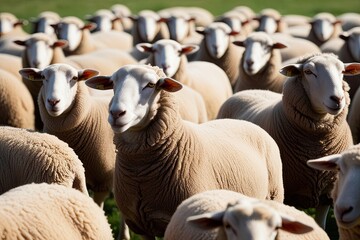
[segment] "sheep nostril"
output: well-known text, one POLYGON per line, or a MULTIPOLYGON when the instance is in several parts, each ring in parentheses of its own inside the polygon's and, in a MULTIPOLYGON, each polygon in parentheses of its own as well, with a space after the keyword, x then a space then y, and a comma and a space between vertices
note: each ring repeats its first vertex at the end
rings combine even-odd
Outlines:
POLYGON ((335 103, 340 104, 342 100, 344 97, 331 96, 330 99, 335 102, 335 103))
POLYGON ((246 60, 246 62, 248 66, 252 66, 254 62, 253 60, 246 60))
POLYGON ((49 104, 53 107, 58 103, 61 101, 58 99, 49 99, 47 100, 49 104))
POLYGON ((126 114, 126 113, 125 109, 124 111, 120 110, 116 111, 110 111, 110 112, 114 119, 116 119, 126 114))
POLYGON ((340 212, 341 210, 341 218, 345 217, 343 216, 345 215, 352 212, 354 208, 351 206, 350 206, 346 208, 341 208, 340 212))

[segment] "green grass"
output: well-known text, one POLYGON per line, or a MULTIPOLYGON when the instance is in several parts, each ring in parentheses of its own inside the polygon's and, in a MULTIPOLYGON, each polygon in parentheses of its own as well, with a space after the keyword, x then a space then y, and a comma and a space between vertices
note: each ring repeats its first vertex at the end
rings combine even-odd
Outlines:
MULTIPOLYGON (((42 11, 49 10, 56 11, 62 16, 68 16, 72 15, 83 19, 86 14, 90 14, 101 8, 110 8, 113 4, 120 3, 128 6, 134 14, 143 9, 159 10, 163 8, 174 6, 197 6, 205 8, 216 16, 237 6, 243 5, 252 8, 256 13, 265 8, 275 8, 282 14, 299 14, 308 16, 312 16, 320 12, 330 12, 337 15, 347 12, 356 12, 360 13, 360 1, 358 0, 299 0, 279 0, 275 1, 263 0, 196 0, 139 0, 100 0, 88 1, 80 0, 76 1, 72 0, 14 0, 1 0, 1 12, 10 12, 14 14, 19 18, 28 19, 37 15, 42 11)), ((117 236, 119 229, 119 223, 120 215, 113 197, 111 197, 106 201, 104 209, 113 230, 114 236, 117 236)), ((328 228, 326 230, 332 239, 338 239, 336 224, 331 210, 328 219, 328 228)), ((132 240, 140 239, 137 235, 132 234, 132 240)), ((306 212, 310 215, 313 215, 313 210, 310 209, 306 212)))

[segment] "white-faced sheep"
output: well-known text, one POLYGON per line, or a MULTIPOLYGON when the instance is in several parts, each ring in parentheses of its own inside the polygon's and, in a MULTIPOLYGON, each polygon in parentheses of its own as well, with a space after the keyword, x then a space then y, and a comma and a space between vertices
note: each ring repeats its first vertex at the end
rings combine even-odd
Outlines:
POLYGON ((203 29, 199 27, 197 28, 197 32, 205 36, 204 37, 199 46, 199 50, 195 53, 196 55, 194 60, 199 61, 205 61, 210 62, 215 64, 225 71, 233 89, 239 76, 240 61, 244 50, 235 46, 236 45, 232 44, 234 35, 237 35, 237 32, 232 31, 230 27, 226 24, 222 22, 215 22, 210 24, 205 28, 203 29))
POLYGON ((360 27, 360 15, 359 13, 351 12, 347 12, 337 16, 336 18, 340 20, 341 21, 342 29, 345 31, 347 31, 355 27, 360 27))
POLYGON ((202 96, 205 102, 209 120, 214 119, 221 105, 226 99, 232 95, 232 91, 230 82, 224 70, 212 63, 204 61, 198 61, 188 62, 186 56, 188 54, 199 48, 194 45, 182 45, 174 40, 164 39, 152 44, 145 43, 136 45, 141 51, 145 51, 151 54, 147 59, 146 63, 162 68, 166 75, 175 79, 199 92, 202 96))
POLYGON ((241 6, 237 6, 230 10, 233 11, 238 12, 243 15, 249 20, 249 24, 250 24, 253 30, 257 29, 259 25, 259 22, 253 19, 257 16, 256 15, 255 13, 250 7, 243 5, 239 5, 241 6))
MULTIPOLYGON (((356 144, 360 143, 360 97, 360 90, 358 89, 355 94, 351 102, 351 104, 347 121, 348 121, 352 134, 354 144, 356 144)), ((360 69, 356 70, 359 71, 360 71, 360 69)))
POLYGON ((259 14, 255 17, 252 19, 259 22, 259 25, 256 31, 260 31, 265 32, 269 34, 272 34, 276 32, 285 32, 287 31, 287 27, 286 22, 282 20, 282 18, 281 14, 276 10, 271 8, 268 8, 261 10, 259 14))
POLYGON ((50 25, 53 25, 59 23, 61 19, 60 15, 58 13, 51 11, 43 11, 36 17, 29 19, 32 24, 32 33, 36 33, 40 32, 45 33, 52 36, 56 39, 56 34, 54 28, 50 25))
POLYGON ((131 33, 131 32, 133 25, 132 21, 127 17, 131 16, 131 11, 128 7, 123 4, 115 4, 111 6, 110 9, 115 15, 115 16, 119 18, 122 24, 123 30, 129 33, 131 33))
POLYGON ((107 9, 100 9, 95 12, 95 13, 84 16, 86 20, 92 22, 96 24, 96 27, 91 31, 94 32, 100 31, 107 32, 112 30, 119 31, 124 31, 123 27, 121 23, 121 19, 114 14, 111 10, 107 9))
POLYGON ((30 93, 24 84, 16 77, 12 74, 0 68, 0 125, 4 125, 16 127, 20 128, 35 129, 34 103, 30 93))
POLYGON ((14 15, 10 13, 6 12, 0 12, 0 53, 4 53, 13 55, 17 56, 21 56, 21 55, 23 48, 13 43, 13 40, 17 39, 21 39, 27 37, 28 33, 25 32, 22 27, 27 22, 24 20, 19 19, 14 15))
POLYGON ((283 165, 285 197, 284 203, 301 208, 318 207, 317 221, 321 226, 325 226, 325 219, 331 199, 329 195, 333 185, 335 173, 313 170, 305 164, 307 160, 334 153, 339 153, 353 144, 351 133, 346 120, 349 102, 348 85, 343 79, 343 74, 354 74, 352 66, 359 66, 359 63, 349 64, 343 64, 334 54, 316 54, 302 58, 297 64, 293 64, 283 67, 281 72, 288 77, 284 85, 283 94, 262 90, 249 90, 236 93, 224 103, 219 112, 218 118, 228 118, 248 120, 262 127, 274 138, 280 149, 283 165))
MULTIPOLYGON (((243 14, 239 12, 233 10, 224 13, 220 16, 216 17, 215 22, 222 22, 227 24, 231 29, 231 30, 234 34, 235 39, 239 39, 240 40, 243 38, 248 36, 253 30, 252 26, 249 24, 250 20, 243 14)), ((207 27, 211 26, 210 25, 209 23, 206 27, 207 27)))
POLYGON ((280 42, 275 42, 271 39, 270 35, 264 32, 253 32, 243 41, 235 41, 234 44, 245 48, 239 66, 239 75, 234 86, 234 92, 236 92, 248 89, 265 89, 280 93, 282 90, 285 77, 279 73, 281 66, 281 55, 279 50, 287 46, 280 42))
POLYGON ((117 150, 114 187, 117 204, 130 228, 137 233, 152 239, 156 236, 163 236, 166 227, 177 206, 184 200, 194 194, 205 190, 216 189, 230 189, 254 197, 262 199, 272 199, 281 202, 283 193, 280 155, 275 142, 264 130, 249 122, 229 119, 208 121, 202 124, 195 124, 181 119, 178 110, 178 104, 172 93, 180 90, 182 86, 179 82, 167 77, 159 67, 146 65, 128 65, 121 68, 110 77, 100 76, 94 77, 86 81, 86 85, 102 88, 114 88, 114 96, 109 107, 108 120, 115 134, 114 140, 117 150))
POLYGON ((81 162, 73 149, 69 147, 66 143, 54 136, 49 134, 36 132, 20 128, 8 127, 4 126, 0 128, 0 166, 0 195, 9 190, 18 186, 33 183, 42 183, 42 182, 59 184, 67 187, 76 189, 88 195, 86 185, 84 169, 81 162))
MULTIPOLYGON (((332 39, 325 43, 321 47, 321 52, 329 52, 333 53, 338 56, 341 61, 346 62, 360 62, 360 26, 352 29, 348 31, 341 33, 338 38, 332 39)), ((360 85, 360 75, 356 76, 345 76, 345 80, 349 84, 350 88, 349 93, 352 100, 356 92, 360 85)))
POLYGON ((293 207, 274 201, 251 198, 240 193, 227 190, 211 190, 196 194, 185 200, 180 204, 172 217, 168 226, 165 232, 164 240, 189 239, 225 240, 236 239, 279 240, 283 239, 290 240, 315 240, 313 239, 324 240, 329 239, 325 231, 318 226, 313 218, 293 207))
POLYGON ((338 154, 336 154, 308 161, 308 166, 321 170, 328 170, 335 171, 337 175, 334 188, 332 191, 332 195, 334 207, 334 213, 339 231, 339 240, 356 239, 360 239, 360 193, 358 185, 360 180, 360 145, 358 144, 338 154))
POLYGON ((108 240, 113 239, 110 226, 103 211, 87 196, 74 189, 55 184, 40 183, 42 184, 30 184, 18 187, 0 195, 0 234, 3 239, 62 239, 67 240, 82 239, 86 240, 101 239, 108 240))

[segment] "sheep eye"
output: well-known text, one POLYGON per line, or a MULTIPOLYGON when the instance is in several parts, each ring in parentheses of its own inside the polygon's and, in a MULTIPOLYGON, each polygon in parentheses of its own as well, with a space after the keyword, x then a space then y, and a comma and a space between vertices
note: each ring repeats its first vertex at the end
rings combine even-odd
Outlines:
POLYGON ((78 79, 77 75, 76 77, 75 75, 72 79, 72 80, 77 81, 78 79))
POLYGON ((305 72, 303 73, 308 74, 312 74, 312 71, 308 69, 307 69, 303 71, 305 72))
POLYGON ((43 75, 40 76, 42 80, 45 80, 45 76, 43 75))
POLYGON ((153 83, 149 82, 143 89, 144 90, 146 88, 154 88, 155 87, 155 83, 153 83))
POLYGON ((224 227, 227 229, 230 229, 231 228, 230 224, 226 223, 224 227))

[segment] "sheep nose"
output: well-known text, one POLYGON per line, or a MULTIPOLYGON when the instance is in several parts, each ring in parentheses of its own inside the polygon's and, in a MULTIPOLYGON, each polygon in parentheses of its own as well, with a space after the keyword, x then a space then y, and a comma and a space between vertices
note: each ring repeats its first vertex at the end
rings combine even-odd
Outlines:
POLYGON ((334 96, 330 96, 330 99, 335 102, 335 103, 339 105, 343 99, 344 97, 345 96, 340 97, 334 96))
POLYGON ((248 66, 252 66, 254 62, 253 60, 249 59, 247 60, 246 61, 246 62, 248 66))
POLYGON ((112 115, 113 119, 117 119, 122 116, 126 114, 126 110, 111 110, 110 113, 112 115))
POLYGON ((61 101, 58 99, 49 99, 47 100, 49 104, 53 107, 58 103, 61 101))
POLYGON ((344 218, 346 214, 348 214, 352 212, 354 208, 353 206, 336 206, 337 209, 336 209, 340 214, 342 220, 344 218))

